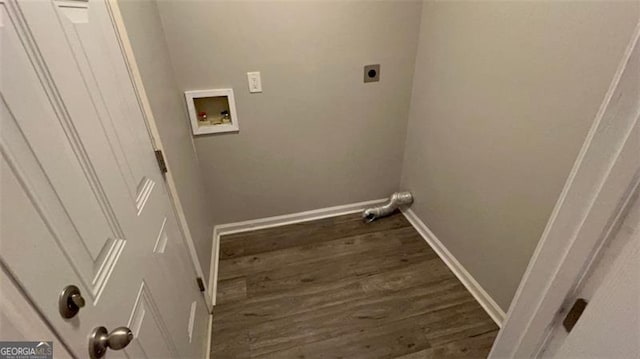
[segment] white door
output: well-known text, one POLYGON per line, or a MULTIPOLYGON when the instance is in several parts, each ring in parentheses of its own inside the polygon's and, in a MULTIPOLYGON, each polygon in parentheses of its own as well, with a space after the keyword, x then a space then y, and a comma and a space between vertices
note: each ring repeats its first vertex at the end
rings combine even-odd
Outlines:
POLYGON ((154 358, 203 358, 208 314, 173 213, 139 105, 120 48, 105 0, 0 0, 0 258, 75 357, 88 357, 88 336, 95 327, 103 326, 110 330, 125 325, 133 331, 134 339, 123 351, 107 351, 107 357, 154 358), (78 286, 87 304, 75 317, 63 320, 58 307, 58 294, 70 284, 78 286))
MULTIPOLYGON (((541 357, 550 358, 640 358, 640 202, 636 194, 635 198, 621 214, 618 222, 593 266, 586 272, 585 280, 581 283, 571 301, 578 298, 586 300, 587 306, 569 333, 559 322, 554 327, 545 349, 541 352, 541 357)), ((557 319, 563 319, 564 314, 557 319)))

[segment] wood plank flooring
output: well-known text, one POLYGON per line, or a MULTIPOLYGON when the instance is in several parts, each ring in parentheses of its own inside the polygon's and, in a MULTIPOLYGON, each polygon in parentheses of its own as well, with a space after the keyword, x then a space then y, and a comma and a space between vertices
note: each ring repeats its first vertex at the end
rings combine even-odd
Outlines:
POLYGON ((400 213, 368 224, 362 222, 359 213, 279 227, 225 236, 221 238, 218 291, 214 314, 211 358, 399 358, 406 359, 429 358, 486 358, 499 329, 470 294, 400 213))

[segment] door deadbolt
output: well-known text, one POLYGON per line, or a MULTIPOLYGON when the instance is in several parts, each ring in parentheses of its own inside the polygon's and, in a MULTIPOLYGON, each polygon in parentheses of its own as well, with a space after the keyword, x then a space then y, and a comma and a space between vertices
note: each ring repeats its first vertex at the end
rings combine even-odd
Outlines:
POLYGON ((69 285, 64 288, 59 297, 59 311, 62 317, 67 319, 72 318, 79 312, 80 308, 85 307, 85 301, 78 287, 74 285, 69 285))

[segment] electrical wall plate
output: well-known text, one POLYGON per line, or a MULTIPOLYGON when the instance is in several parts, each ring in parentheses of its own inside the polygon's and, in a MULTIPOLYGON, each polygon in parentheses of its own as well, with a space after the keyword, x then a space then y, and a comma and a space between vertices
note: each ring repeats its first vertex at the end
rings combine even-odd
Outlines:
POLYGON ((251 93, 261 93, 262 91, 261 77, 260 72, 247 72, 249 91, 251 93))
POLYGON ((364 68, 364 81, 365 83, 372 82, 378 82, 380 78, 380 64, 372 64, 370 65, 365 65, 364 68))

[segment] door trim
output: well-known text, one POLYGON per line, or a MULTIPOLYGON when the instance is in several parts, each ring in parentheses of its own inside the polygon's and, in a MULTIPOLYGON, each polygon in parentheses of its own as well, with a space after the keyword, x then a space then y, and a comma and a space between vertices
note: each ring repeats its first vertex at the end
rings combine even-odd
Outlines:
POLYGON ((504 325, 495 342, 488 358, 505 358, 536 357, 568 297, 603 241, 615 215, 620 207, 628 198, 634 182, 640 174, 640 119, 640 87, 637 81, 637 75, 640 70, 640 22, 635 29, 610 86, 543 233, 509 309, 504 325))
MULTIPOLYGON (((148 97, 145 90, 140 72, 136 62, 132 46, 129 39, 121 12, 117 1, 107 0, 105 3, 111 18, 114 29, 119 43, 138 103, 144 118, 154 150, 159 150, 165 152, 157 127, 148 97)), ((180 199, 177 192, 177 188, 173 178, 170 163, 165 163, 168 171, 164 174, 167 191, 172 203, 172 208, 178 220, 179 226, 188 249, 191 261, 195 270, 195 275, 193 279, 195 281, 196 277, 205 278, 203 268, 199 260, 180 199)), ((205 282, 205 291, 202 292, 208 309, 211 310, 213 303, 205 282)))

